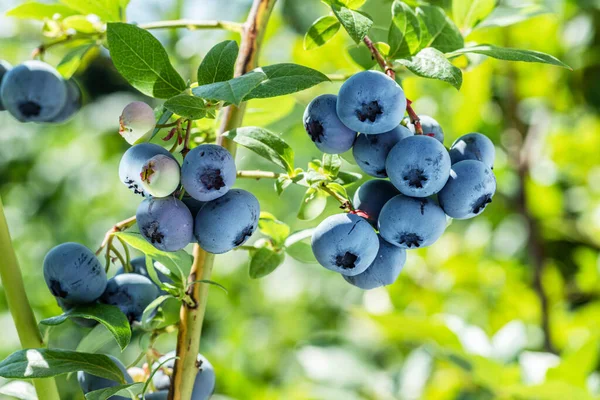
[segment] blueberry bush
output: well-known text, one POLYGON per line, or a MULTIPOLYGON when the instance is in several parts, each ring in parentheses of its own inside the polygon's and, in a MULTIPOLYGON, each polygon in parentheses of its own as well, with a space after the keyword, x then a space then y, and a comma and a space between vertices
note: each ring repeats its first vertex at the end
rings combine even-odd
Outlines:
MULTIPOLYGON (((126 0, 63 0, 54 3, 26 2, 6 10, 6 20, 37 21, 36 45, 30 58, 0 61, 0 113, 17 128, 64 142, 86 141, 72 150, 42 138, 35 150, 41 166, 3 164, 16 149, 0 150, 0 194, 9 200, 6 214, 0 201, 0 279, 21 347, 0 361, 1 393, 23 399, 150 399, 205 400, 210 398, 371 399, 406 398, 514 399, 594 398, 600 393, 598 333, 577 319, 599 320, 567 309, 594 302, 597 290, 597 239, 576 223, 577 206, 562 214, 546 204, 562 195, 558 178, 546 185, 541 182, 556 165, 541 154, 540 136, 554 123, 558 142, 569 124, 550 116, 544 100, 563 92, 528 89, 529 81, 562 84, 575 79, 571 67, 548 52, 513 47, 513 31, 549 12, 541 6, 485 0, 424 1, 372 0, 275 1, 234 2, 218 19, 188 19, 184 0, 174 3, 175 15, 160 11, 156 22, 140 23, 127 16, 144 5, 126 0), (19 185, 15 176, 45 175, 45 186, 24 184, 24 191, 40 192, 63 183, 65 192, 16 205, 4 184, 19 185), (43 246, 21 238, 9 210, 48 215, 35 225, 43 246), (44 290, 34 294, 27 283, 40 269, 19 269, 17 253, 27 264, 43 265, 44 290), (305 291, 302 306, 280 300, 294 294, 297 278, 305 291), (86 165, 75 191, 67 184, 74 165, 86 165), (249 268, 244 276, 220 275, 234 261, 249 268), (108 132, 88 141, 84 136, 97 125, 108 132), (258 292, 258 282, 278 293, 279 300, 258 292), (296 362, 286 362, 283 352, 299 346, 296 362), (109 96, 117 92, 130 93, 115 106, 109 96), (40 324, 35 321, 39 302, 46 304, 40 324), (273 281, 281 268, 298 270, 273 281), (75 213, 80 226, 64 228, 75 213), (302 383, 301 367, 315 384, 302 383), (77 123, 75 138, 65 130, 77 123), (44 151, 55 146, 61 149, 44 157, 44 151), (365 307, 354 307, 360 295, 365 307), (93 234, 84 233, 94 220, 93 234)), ((582 196, 584 176, 596 174, 597 137, 582 135, 590 148, 577 155, 577 145, 553 155, 567 165, 581 161, 580 169, 563 173, 570 196, 582 196)), ((550 105, 567 116, 569 105, 559 101, 550 105)), ((543 39, 522 41, 545 50, 543 39)))

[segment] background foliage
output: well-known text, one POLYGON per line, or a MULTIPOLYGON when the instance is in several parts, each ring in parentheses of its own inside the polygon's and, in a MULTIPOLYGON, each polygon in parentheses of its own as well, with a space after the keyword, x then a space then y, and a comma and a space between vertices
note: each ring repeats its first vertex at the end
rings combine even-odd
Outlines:
MULTIPOLYGON (((498 190, 494 203, 476 220, 454 221, 440 241, 430 248, 412 252, 397 284, 365 293, 348 285, 342 278, 310 262, 302 263, 287 255, 283 265, 261 281, 248 277, 248 258, 243 250, 218 258, 213 279, 228 288, 228 294, 215 288, 211 291, 201 350, 217 369, 217 399, 587 399, 600 397, 600 374, 598 370, 600 319, 600 82, 600 5, 590 1, 557 0, 528 5, 521 13, 536 16, 502 29, 494 27, 508 18, 501 12, 523 3, 502 1, 497 16, 466 36, 466 41, 538 50, 554 55, 574 68, 574 72, 541 64, 507 63, 491 59, 474 68, 483 58, 477 54, 455 62, 465 68, 461 92, 444 82, 427 80, 402 71, 403 85, 418 112, 434 116, 444 127, 447 145, 464 133, 480 130, 496 142, 498 190), (547 312, 540 306, 542 289, 547 301, 547 312), (543 319, 548 318, 549 335, 544 335, 543 319)), ((0 186, 29 294, 39 320, 61 313, 44 284, 40 264, 47 250, 60 242, 77 241, 95 249, 110 225, 133 214, 139 200, 118 182, 117 165, 127 145, 118 135, 118 115, 129 100, 144 99, 120 78, 104 50, 93 49, 84 58, 85 67, 74 75, 86 88, 87 105, 68 126, 19 125, 5 113, 0 113, 0 186)), ((349 35, 338 33, 322 47, 304 51, 304 34, 316 18, 327 14, 327 6, 316 0, 289 0, 279 3, 267 31, 261 65, 294 61, 325 73, 346 75, 359 71, 361 56, 349 35)), ((244 126, 258 125, 279 133, 295 149, 297 166, 321 156, 304 131, 300 119, 305 105, 317 94, 337 91, 338 83, 327 83, 293 96, 250 100, 244 126)), ((230 1, 225 10, 220 0, 184 1, 132 0, 127 20, 142 22, 178 18, 243 20, 251 2, 244 0, 230 1)), ((175 30, 155 33, 168 48, 172 61, 185 80, 195 81, 196 68, 205 53, 219 40, 238 39, 235 33, 175 30)), ((279 197, 274 195, 272 181, 241 181, 238 186, 253 190, 264 209, 296 230, 312 227, 318 222, 296 219, 303 188, 293 185, 279 197)), ((14 63, 30 58, 30 51, 39 45, 41 24, 0 17, 0 56, 14 63)), ((20 348, 4 299, 0 294, 0 359, 20 348)), ((72 350, 90 332, 69 322, 54 328, 51 346, 72 350)), ((373 32, 389 28, 391 0, 369 0, 361 9, 374 19, 373 32)), ((272 165, 241 148, 236 159, 240 169, 273 169, 272 165)), ((65 399, 82 399, 73 375, 58 380, 65 399)), ((463 30, 474 23, 448 1, 434 1, 445 8, 463 30)), ((111 351, 129 364, 137 357, 136 338, 123 354, 108 344, 98 352, 111 351)), ((174 348, 175 334, 162 336, 156 347, 165 352, 174 348)), ((57 65, 63 53, 50 51, 45 59, 57 65)), ((0 12, 15 6, 17 1, 0 0, 0 12)), ((339 211, 332 198, 323 216, 339 211)), ((345 162, 344 169, 359 172, 351 163, 345 162)))

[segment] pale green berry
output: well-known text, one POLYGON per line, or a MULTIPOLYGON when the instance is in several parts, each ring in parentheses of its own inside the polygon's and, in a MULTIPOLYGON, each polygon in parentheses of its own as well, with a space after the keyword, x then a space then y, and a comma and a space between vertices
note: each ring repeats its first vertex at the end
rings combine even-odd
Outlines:
POLYGON ((141 174, 142 186, 147 193, 154 197, 166 197, 172 194, 178 188, 180 181, 180 167, 177 161, 170 157, 160 154, 147 161, 142 168, 141 174))
POLYGON ((120 128, 119 132, 128 143, 132 145, 144 142, 149 140, 152 133, 156 126, 156 121, 153 109, 147 104, 143 102, 136 101, 129 104, 125 107, 120 117, 120 128))

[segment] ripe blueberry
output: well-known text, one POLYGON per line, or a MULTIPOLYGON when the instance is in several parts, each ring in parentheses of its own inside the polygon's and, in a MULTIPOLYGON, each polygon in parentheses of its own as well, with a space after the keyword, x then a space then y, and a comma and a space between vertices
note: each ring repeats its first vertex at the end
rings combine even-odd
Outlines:
POLYGON ((388 177, 385 166, 386 159, 391 149, 401 140, 414 134, 400 124, 391 131, 376 135, 359 134, 353 147, 353 156, 358 166, 366 173, 372 176, 382 178, 388 177))
POLYGON ((200 210, 206 203, 206 202, 199 201, 195 199, 192 197, 186 195, 182 198, 183 203, 187 206, 191 213, 194 218, 194 220, 196 216, 200 210))
POLYGON ((159 291, 155 284, 148 278, 138 274, 130 273, 116 275, 108 281, 107 287, 100 299, 101 303, 117 306, 126 316, 131 324, 134 321, 140 321, 144 311, 147 306, 158 297, 159 291))
POLYGON ((356 132, 350 129, 343 124, 338 117, 336 109, 337 96, 330 94, 325 94, 317 97, 311 101, 305 110, 303 118, 304 127, 308 134, 319 150, 325 153, 334 154, 339 154, 348 151, 352 146, 356 137, 356 132))
MULTIPOLYGON (((196 365, 198 366, 198 373, 195 378, 193 390, 191 398, 194 400, 206 400, 210 398, 215 389, 216 377, 214 369, 211 363, 202 355, 198 353, 196 365)), ((157 371, 152 380, 153 383, 156 389, 160 391, 168 391, 171 384, 171 376, 165 373, 163 369, 157 371)), ((160 363, 164 362, 170 358, 172 359, 163 364, 163 368, 170 370, 174 368, 176 352, 173 351, 160 358, 153 368, 157 368, 160 363)))
POLYGON ((454 142, 449 151, 450 158, 453 165, 461 161, 468 160, 475 160, 483 162, 488 168, 492 169, 495 157, 495 148, 491 140, 486 136, 479 133, 470 133, 460 137, 454 142))
POLYGON ((350 276, 360 274, 375 260, 379 246, 377 235, 373 228, 365 219, 353 214, 337 214, 328 217, 319 224, 313 233, 312 242, 312 250, 317 260, 323 267, 342 274, 350 276))
POLYGON ((167 197, 165 198, 150 198, 146 199, 139 205, 136 215, 138 227, 143 237, 155 247, 160 250, 170 252, 181 250, 191 242, 193 238, 193 219, 191 213, 184 203, 173 197, 167 197))
POLYGON ((349 128, 357 132, 369 134, 379 134, 390 131, 400 124, 406 109, 406 97, 401 87, 392 79, 383 73, 369 70, 358 73, 349 78, 341 87, 338 96, 336 108, 340 120, 349 128))
MULTIPOLYGON (((0 89, 1 87, 2 81, 5 75, 12 67, 7 61, 1 60, 0 61, 0 89)), ((4 111, 5 109, 2 103, 2 99, 0 95, 0 111, 4 111)))
POLYGON ((129 104, 125 107, 119 119, 120 125, 119 133, 129 144, 134 145, 149 140, 152 133, 156 126, 156 120, 153 109, 147 104, 143 102, 137 101, 129 104))
POLYGON ((234 159, 230 152, 221 146, 210 144, 205 144, 197 147, 190 151, 186 156, 183 163, 181 173, 182 183, 187 193, 192 197, 200 201, 210 201, 225 195, 234 184, 236 180, 236 169, 234 159))
POLYGON ((387 242, 379 236, 379 250, 373 263, 362 273, 354 276, 343 276, 346 281, 362 289, 368 290, 383 286, 389 285, 395 282, 405 263, 406 259, 406 251, 387 242))
POLYGON ((395 145, 389 153, 386 162, 386 170, 391 181, 402 194, 414 197, 427 197, 440 191, 448 179, 451 167, 449 155, 443 145, 432 137, 417 135, 402 140, 395 145))
POLYGON ((27 61, 13 68, 5 74, 0 90, 3 106, 18 120, 22 122, 48 122, 59 114, 67 101, 67 87, 64 80, 52 66, 40 61, 27 61))
POLYGON ((170 195, 178 188, 180 181, 180 167, 178 162, 171 156, 167 156, 163 154, 158 154, 147 161, 143 166, 141 172, 141 176, 142 186, 145 192, 150 195, 156 197, 165 197, 170 195))
MULTIPOLYGON (((97 390, 118 386, 122 384, 122 383, 93 375, 83 371, 79 371, 77 374, 77 380, 84 394, 97 390)), ((115 357, 108 355, 108 356, 118 367, 122 371, 127 383, 134 383, 131 377, 128 373, 124 365, 115 357)), ((110 399, 123 400, 129 400, 128 398, 121 396, 114 396, 110 399)))
POLYGON ((198 213, 195 219, 194 234, 201 248, 210 253, 221 254, 229 251, 245 243, 257 229, 260 211, 260 205, 255 196, 249 192, 239 189, 232 189, 223 196, 207 203, 198 213))
POLYGON ((411 249, 429 246, 435 242, 443 233, 446 227, 446 217, 443 210, 432 200, 425 198, 413 198, 402 195, 398 195, 387 202, 381 211, 378 222, 380 234, 387 242, 404 249, 411 249))
POLYGON ((145 400, 167 400, 168 398, 169 391, 167 390, 163 390, 165 391, 160 391, 148 394, 145 394, 145 400))
POLYGON ((75 305, 90 303, 98 299, 105 289, 107 284, 106 274, 104 268, 96 257, 94 253, 84 246, 77 243, 63 243, 51 249, 44 259, 43 267, 46 284, 54 296, 75 305))
MULTIPOLYGON (((440 125, 436 120, 429 116, 425 115, 419 115, 419 117, 422 129, 425 136, 433 137, 443 144, 444 140, 444 134, 443 130, 440 125)), ((415 127, 407 117, 404 122, 409 130, 410 130, 414 135, 416 131, 415 127)))
POLYGON ((474 160, 464 160, 453 165, 449 180, 442 190, 438 194, 438 198, 440 205, 446 214, 451 217, 457 219, 468 219, 480 214, 491 201, 496 189, 496 181, 493 172, 484 163, 474 160))
POLYGON ((144 189, 142 181, 142 169, 147 162, 158 154, 174 159, 170 152, 158 145, 149 143, 143 143, 131 147, 124 153, 121 159, 119 167, 119 176, 122 182, 131 190, 136 194, 139 194, 145 197, 149 195, 144 189))
POLYGON ((364 212, 368 215, 369 222, 376 226, 381 210, 387 201, 399 194, 399 192, 392 183, 386 180, 371 180, 366 182, 357 189, 354 195, 353 202, 354 207, 364 212))
POLYGON ((57 123, 61 123, 65 122, 75 115, 80 109, 82 105, 82 95, 81 90, 77 84, 74 80, 69 80, 65 82, 67 89, 67 97, 66 101, 64 105, 58 114, 54 117, 48 120, 48 122, 57 123))

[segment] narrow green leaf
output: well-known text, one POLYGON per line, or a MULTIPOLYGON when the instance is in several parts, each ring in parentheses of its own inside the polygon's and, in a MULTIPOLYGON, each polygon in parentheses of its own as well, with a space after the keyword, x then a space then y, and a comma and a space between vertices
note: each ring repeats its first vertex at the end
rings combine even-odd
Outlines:
POLYGON ((511 61, 530 62, 543 63, 558 66, 563 68, 572 69, 570 67, 553 56, 548 54, 536 51, 511 48, 505 48, 487 44, 483 44, 456 50, 446 55, 451 58, 462 54, 471 53, 476 53, 503 60, 511 61))
POLYGON ((388 42, 390 46, 390 56, 395 57, 404 58, 413 54, 418 50, 421 42, 421 31, 419 21, 414 11, 405 3, 399 0, 395 0, 392 6, 392 21, 388 35, 388 42))
POLYGON ((497 7, 489 16, 476 26, 476 29, 496 27, 504 27, 519 23, 534 17, 541 15, 549 14, 551 11, 543 6, 535 4, 528 4, 516 7, 502 6, 497 7))
POLYGON ((281 96, 298 92, 316 85, 320 83, 329 81, 328 77, 322 73, 311 68, 296 64, 290 63, 283 63, 262 67, 260 70, 266 74, 267 79, 263 80, 244 97, 244 101, 257 98, 268 98, 281 96))
POLYGON ((345 188, 340 184, 332 182, 331 182, 327 184, 327 187, 336 193, 342 196, 343 198, 348 199, 348 194, 345 188))
POLYGON ((66 79, 70 79, 77 71, 81 65, 84 58, 88 52, 96 47, 94 43, 90 44, 86 44, 75 48, 65 55, 63 59, 60 62, 57 67, 58 72, 66 79))
POLYGON ((105 400, 110 398, 113 396, 125 396, 131 398, 136 398, 143 393, 145 383, 141 382, 136 383, 127 384, 96 390, 85 394, 85 400, 105 400))
POLYGON ((284 260, 284 253, 280 251, 278 252, 263 246, 252 254, 249 269, 249 274, 252 279, 257 279, 265 277, 274 271, 284 260))
POLYGON ((98 324, 81 340, 77 346, 76 350, 77 352, 92 353, 96 353, 101 350, 104 346, 114 342, 115 339, 113 335, 104 325, 98 324))
MULTIPOLYGON (((166 109, 161 105, 158 112, 156 108, 155 110, 155 115, 157 115, 157 111, 160 116, 158 119, 157 124, 158 125, 166 124, 173 115, 173 112, 170 111, 166 109)), ((155 128, 152 134, 151 139, 155 137, 156 135, 160 130, 160 128, 155 128)))
POLYGON ((103 22, 113 22, 120 21, 121 19, 120 5, 118 1, 112 0, 60 0, 60 2, 84 15, 93 14, 97 15, 103 22))
POLYGON ((82 15, 73 15, 65 18, 62 23, 64 29, 72 29, 78 32, 88 34, 92 34, 101 31, 103 25, 96 22, 86 16, 82 15))
POLYGON ((152 259, 161 263, 177 276, 188 276, 193 260, 192 256, 183 250, 175 252, 165 252, 158 250, 144 239, 142 235, 138 233, 120 232, 115 234, 118 236, 131 246, 140 251, 152 259))
POLYGON ((18 18, 39 20, 52 19, 56 16, 60 16, 62 18, 78 14, 78 11, 65 5, 57 4, 50 4, 31 1, 19 5, 5 12, 5 16, 18 18))
POLYGON ((333 16, 328 15, 321 17, 314 22, 308 30, 304 37, 303 45, 305 50, 309 50, 320 47, 329 41, 339 30, 341 25, 337 19, 333 16))
POLYGON ((422 21, 428 33, 426 40, 421 40, 420 48, 432 47, 439 50, 444 53, 456 50, 464 47, 464 40, 459 30, 449 17, 447 16, 442 8, 435 6, 423 5, 417 8, 417 15, 422 21))
POLYGON ((300 262, 313 264, 318 262, 314 256, 309 239, 311 238, 315 229, 311 228, 295 232, 286 239, 285 244, 285 251, 293 258, 300 262))
POLYGON ((294 151, 286 142, 277 135, 265 129, 258 127, 244 127, 228 131, 223 134, 226 138, 234 141, 240 145, 245 147, 282 168, 289 173, 294 172, 294 151))
POLYGON ((121 350, 125 349, 129 343, 131 338, 131 329, 128 321, 126 317, 118 307, 104 304, 97 304, 76 306, 60 315, 42 320, 41 324, 53 326, 58 325, 64 322, 69 318, 83 318, 96 320, 107 328, 115 338, 121 350))
POLYGON ((269 237, 277 244, 282 244, 286 240, 289 235, 291 230, 289 226, 283 222, 279 220, 273 215, 267 212, 261 212, 259 220, 259 228, 260 232, 269 237))
POLYGON ((316 218, 323 213, 326 207, 327 203, 327 196, 313 188, 309 188, 303 197, 301 205, 298 214, 298 218, 302 220, 312 220, 316 218))
POLYGON ((164 104, 164 107, 175 114, 188 119, 195 120, 204 118, 206 114, 206 109, 204 101, 200 98, 185 94, 181 94, 167 100, 164 104))
POLYGON ((237 105, 244 101, 245 97, 262 82, 267 79, 267 75, 259 68, 243 75, 224 82, 217 82, 210 84, 199 86, 192 89, 194 95, 208 100, 221 101, 237 105))
POLYGON ((9 356, 0 363, 0 376, 5 378, 14 379, 30 379, 54 377, 63 374, 80 371, 84 371, 96 376, 108 379, 113 381, 125 383, 123 374, 118 367, 108 356, 99 354, 83 353, 65 350, 53 349, 26 349, 15 352, 9 356))
POLYGON ((330 5, 335 16, 351 37, 358 45, 368 33, 373 23, 370 17, 363 13, 349 8, 338 3, 333 3, 330 5))
POLYGON ((396 61, 404 66, 416 75, 423 77, 441 80, 449 83, 459 90, 462 84, 462 73, 460 69, 455 66, 439 51, 433 48, 427 48, 422 50, 410 60, 401 59, 396 61))
POLYGON ((362 175, 358 173, 342 171, 339 171, 339 172, 334 182, 346 187, 351 185, 356 182, 362 179, 362 175))
POLYGON ((157 98, 170 98, 179 94, 187 87, 184 81, 171 64, 167 53, 161 43, 149 32, 134 25, 123 23, 109 23, 107 33, 108 47, 115 66, 121 75, 133 86, 144 94, 157 98))
POLYGON ((324 172, 328 174, 333 178, 337 177, 342 164, 342 159, 339 155, 335 154, 330 154, 324 153, 322 161, 322 167, 324 172))
POLYGON ((202 61, 197 73, 198 83, 199 86, 230 80, 234 77, 234 69, 239 49, 236 41, 228 40, 217 44, 211 48, 202 61))
POLYGON ((149 304, 143 312, 141 320, 142 324, 142 328, 148 330, 152 329, 152 318, 156 311, 164 302, 170 298, 174 297, 170 295, 161 295, 149 304))
POLYGON ((457 26, 461 29, 468 30, 475 26, 490 14, 495 8, 497 1, 495 0, 452 0, 452 15, 457 26))

